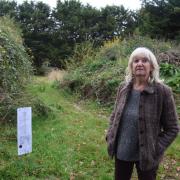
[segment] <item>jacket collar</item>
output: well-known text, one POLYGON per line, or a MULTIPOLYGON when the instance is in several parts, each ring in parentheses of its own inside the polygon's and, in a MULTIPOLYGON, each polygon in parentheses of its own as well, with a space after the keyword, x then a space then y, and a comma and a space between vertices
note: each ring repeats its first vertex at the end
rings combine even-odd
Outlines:
MULTIPOLYGON (((148 86, 146 86, 144 90, 141 92, 147 92, 145 93, 153 94, 155 91, 155 84, 153 83, 150 84, 149 82, 148 86)), ((122 89, 121 91, 125 91, 124 90, 128 92, 132 89, 133 85, 133 84, 132 80, 131 82, 125 84, 125 85, 122 89)))
POLYGON ((148 84, 148 87, 147 85, 143 91, 149 93, 149 94, 153 94, 155 91, 154 83, 152 84, 148 84))

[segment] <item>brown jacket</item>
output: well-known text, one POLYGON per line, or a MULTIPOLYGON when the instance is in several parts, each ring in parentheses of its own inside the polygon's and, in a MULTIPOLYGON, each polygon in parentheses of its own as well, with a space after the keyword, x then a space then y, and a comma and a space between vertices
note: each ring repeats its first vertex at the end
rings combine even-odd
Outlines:
MULTIPOLYGON (((179 131, 178 122, 177 123, 178 117, 176 111, 174 100, 171 89, 167 86, 161 83, 156 83, 149 85, 146 89, 142 91, 140 96, 139 113, 139 130, 138 128, 139 136, 139 150, 140 168, 143 170, 150 170, 158 165, 166 148, 170 145, 177 135, 179 131)), ((117 144, 117 140, 119 124, 122 114, 125 105, 129 94, 132 88, 132 83, 121 85, 118 89, 116 100, 113 112, 111 114, 109 127, 106 138, 108 146, 108 154, 112 157, 116 154, 117 144)))

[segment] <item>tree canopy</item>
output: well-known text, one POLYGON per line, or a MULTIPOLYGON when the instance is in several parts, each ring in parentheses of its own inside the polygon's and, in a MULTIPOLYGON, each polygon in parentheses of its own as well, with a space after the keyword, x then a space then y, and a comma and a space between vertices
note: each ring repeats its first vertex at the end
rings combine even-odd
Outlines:
POLYGON ((140 30, 144 35, 147 34, 154 38, 176 39, 180 39, 180 20, 179 22, 180 14, 180 1, 178 0, 142 0, 143 5, 140 11, 140 25, 139 23, 140 30))
POLYGON ((180 40, 180 0, 142 0, 142 5, 141 9, 135 12, 125 8, 124 6, 107 6, 101 9, 97 9, 88 4, 84 6, 80 1, 74 0, 57 1, 57 6, 52 10, 47 4, 40 2, 26 1, 19 5, 14 1, 0 0, 0 16, 8 15, 16 20, 21 25, 25 45, 31 50, 29 51, 33 56, 34 66, 38 68, 42 66, 43 63, 47 62, 52 66, 63 68, 65 68, 67 59, 69 57, 73 54, 76 45, 88 41, 92 42, 94 47, 100 47, 105 41, 114 39, 117 37, 123 38, 134 34, 134 32, 138 32, 142 35, 148 35, 154 38, 159 38, 180 40))

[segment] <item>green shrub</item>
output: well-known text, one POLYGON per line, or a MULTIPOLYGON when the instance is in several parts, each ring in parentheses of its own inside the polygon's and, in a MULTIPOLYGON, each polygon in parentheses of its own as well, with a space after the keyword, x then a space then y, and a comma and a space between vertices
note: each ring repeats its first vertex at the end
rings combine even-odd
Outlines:
POLYGON ((175 76, 170 78, 167 80, 167 84, 172 87, 174 91, 180 93, 180 74, 179 74, 175 76))
POLYGON ((176 66, 171 64, 165 63, 161 63, 160 66, 160 75, 164 78, 166 83, 170 86, 172 87, 173 91, 178 92, 179 94, 180 90, 180 71, 179 67, 176 66))
POLYGON ((119 41, 117 40, 106 44, 105 44, 104 48, 102 48, 100 53, 103 59, 112 60, 110 61, 115 61, 119 59, 121 55, 119 49, 119 41))
POLYGON ((1 112, 0 117, 0 121, 4 120, 8 117, 9 120, 10 118, 11 120, 10 115, 14 113, 17 106, 17 98, 20 97, 23 91, 24 86, 27 84, 30 79, 32 71, 32 68, 30 59, 25 50, 22 39, 21 38, 21 32, 17 25, 12 20, 7 17, 1 17, 0 20, 0 25, 1 23, 0 30, 0 72, 1 70, 0 77, 0 94, 1 98, 0 103, 1 112))
MULTIPOLYGON (((120 40, 118 39, 108 42, 102 46, 96 54, 93 53, 93 55, 85 53, 85 55, 83 58, 83 54, 81 51, 81 56, 83 60, 81 64, 71 64, 70 68, 68 69, 69 73, 65 76, 64 83, 63 81, 64 86, 69 87, 72 92, 80 93, 82 98, 93 98, 100 103, 103 104, 109 105, 114 103, 114 99, 118 85, 124 80, 125 72, 126 66, 127 68, 128 59, 130 55, 135 48, 143 46, 148 48, 154 52, 156 56, 157 55, 162 52, 166 51, 174 47, 173 43, 152 39, 148 37, 135 36, 120 40)), ((164 78, 165 75, 169 77, 176 74, 177 69, 168 64, 167 66, 166 64, 161 66, 161 74, 164 78)), ((177 89, 179 85, 179 81, 178 76, 173 79, 166 79, 168 84, 174 88, 172 89, 177 89)), ((74 55, 73 62, 76 62, 76 58, 74 55)), ((90 52, 90 50, 88 51, 85 52, 90 52)))
POLYGON ((67 69, 73 68, 77 66, 79 66, 83 64, 85 60, 86 61, 90 56, 92 58, 95 54, 96 51, 95 50, 93 47, 93 44, 88 41, 80 44, 76 44, 75 49, 74 49, 72 57, 71 57, 67 60, 67 64, 65 65, 69 68, 67 69))
POLYGON ((0 67, 1 72, 0 77, 0 85, 3 90, 7 92, 11 92, 18 91, 25 83, 30 76, 30 74, 32 70, 30 59, 26 52, 24 47, 22 43, 23 43, 21 39, 21 32, 11 20, 5 17, 4 17, 0 19, 1 28, 0 26, 0 58, 1 62, 0 67))
POLYGON ((121 42, 120 43, 119 49, 121 53, 121 55, 126 57, 130 55, 134 49, 136 49, 138 47, 146 47, 150 49, 156 55, 157 55, 161 52, 162 52, 166 51, 174 46, 172 42, 167 42, 162 40, 152 39, 148 37, 144 36, 133 36, 125 39, 121 42))
POLYGON ((179 72, 180 74, 180 72, 179 68, 174 66, 174 65, 166 63, 161 63, 160 66, 160 75, 166 77, 170 77, 178 74, 179 72))

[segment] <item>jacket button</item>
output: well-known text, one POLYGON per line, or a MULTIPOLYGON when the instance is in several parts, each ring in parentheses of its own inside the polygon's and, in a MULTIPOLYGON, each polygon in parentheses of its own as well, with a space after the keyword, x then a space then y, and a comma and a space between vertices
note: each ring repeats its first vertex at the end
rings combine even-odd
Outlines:
POLYGON ((142 130, 141 129, 140 134, 143 134, 145 132, 142 130))
POLYGON ((141 147, 145 146, 143 145, 145 144, 140 144, 141 147))

